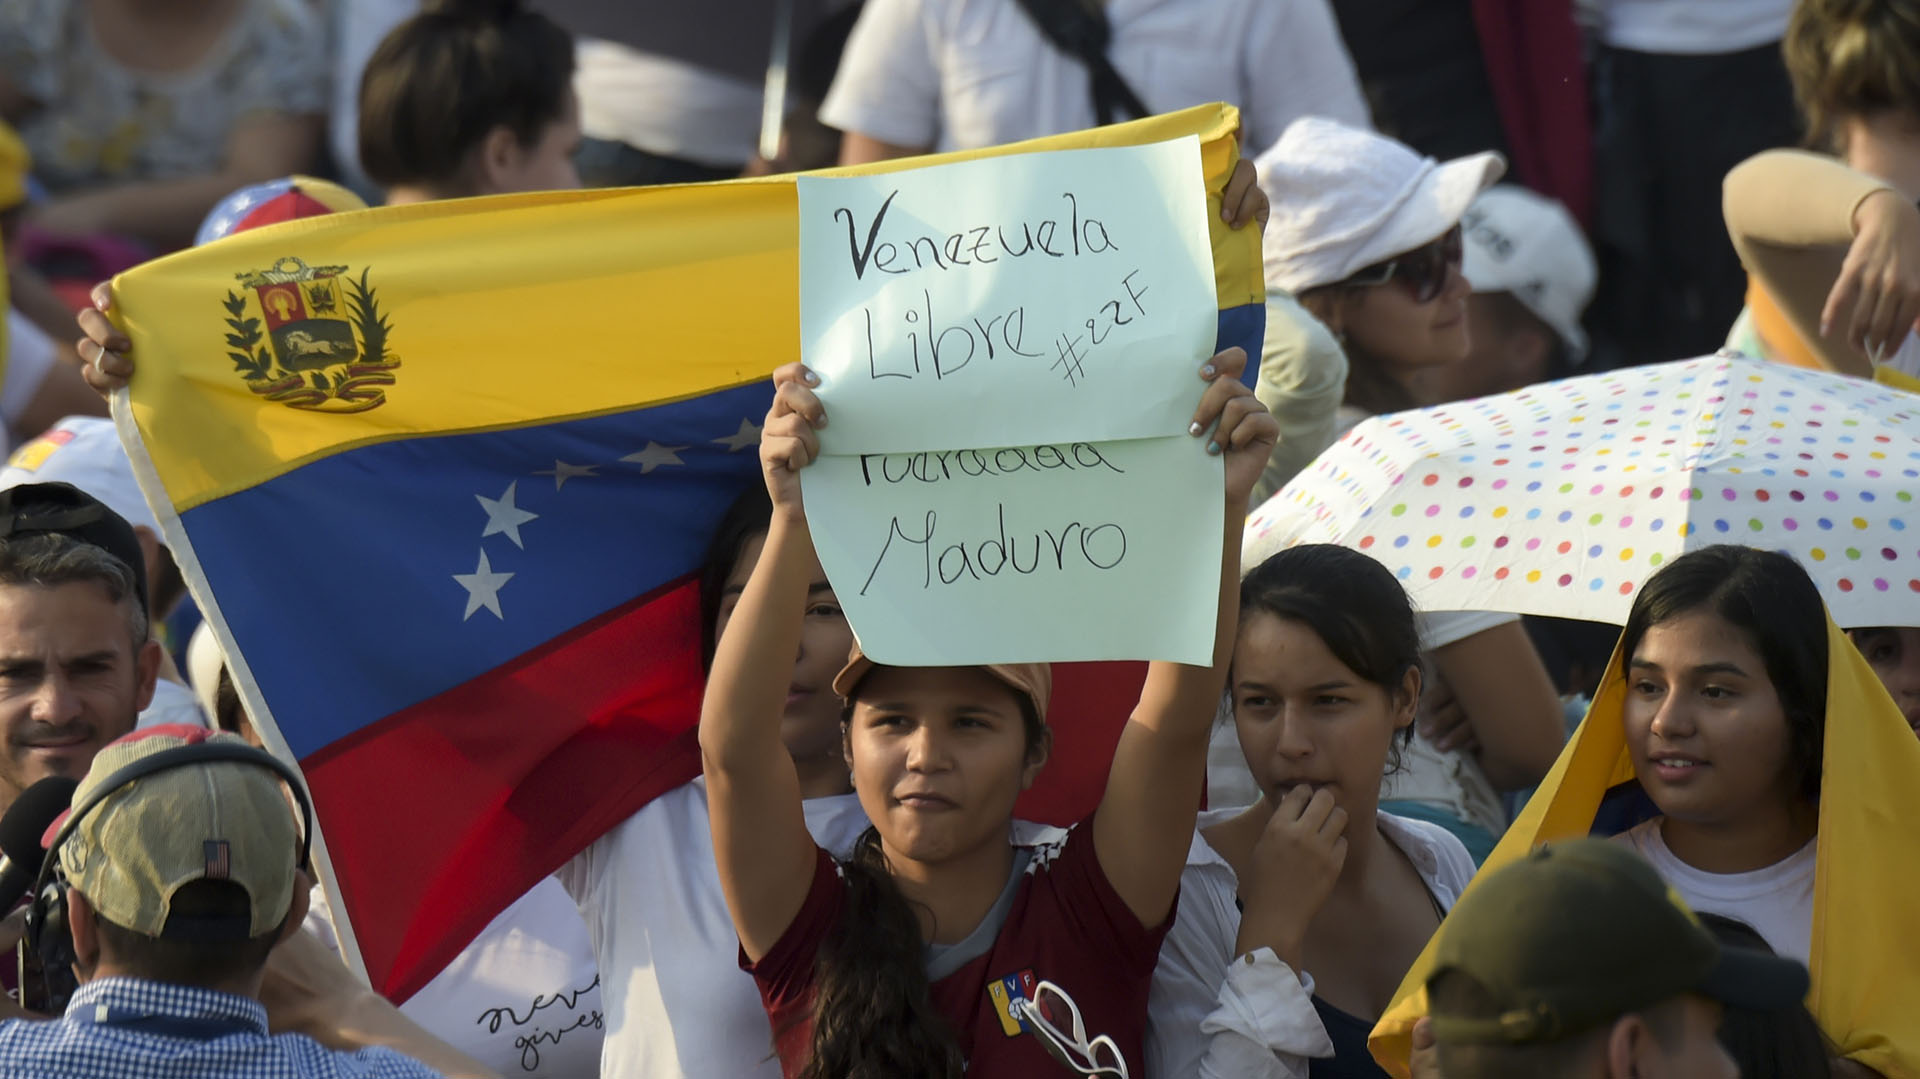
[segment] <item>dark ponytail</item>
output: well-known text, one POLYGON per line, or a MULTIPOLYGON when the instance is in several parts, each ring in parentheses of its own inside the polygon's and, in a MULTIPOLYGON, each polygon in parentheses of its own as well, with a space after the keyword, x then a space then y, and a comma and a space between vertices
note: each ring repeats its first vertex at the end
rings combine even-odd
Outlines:
POLYGON ((847 888, 841 923, 822 946, 816 967, 811 1054, 800 1079, 960 1079, 965 1065, 947 1021, 932 1002, 919 918, 889 872, 876 828, 868 827, 841 868, 847 888))

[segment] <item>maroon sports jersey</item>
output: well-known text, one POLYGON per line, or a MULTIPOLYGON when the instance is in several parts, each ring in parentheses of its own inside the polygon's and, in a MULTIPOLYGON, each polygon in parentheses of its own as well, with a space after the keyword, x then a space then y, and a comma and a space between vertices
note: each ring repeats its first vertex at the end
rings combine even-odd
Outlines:
MULTIPOLYGON (((1115 1039, 1135 1075, 1142 1069, 1148 994, 1161 943, 1174 915, 1172 910, 1154 930, 1143 927, 1111 886, 1097 861, 1091 827, 1083 822, 1049 843, 1035 846, 1005 922, 988 952, 932 984, 932 1000, 953 1026, 972 1076, 1011 1077, 1055 1074, 1060 1067, 1008 1012, 1013 997, 1029 997, 1037 981, 1050 981, 1064 989, 1078 1005, 1090 1039, 1103 1033, 1115 1039)), ((773 949, 756 964, 742 959, 742 967, 754 976, 777 1037, 776 1049, 787 1079, 798 1075, 806 1063, 811 1041, 811 1010, 816 955, 840 919, 847 895, 836 864, 825 851, 817 851, 815 879, 803 907, 773 949)))

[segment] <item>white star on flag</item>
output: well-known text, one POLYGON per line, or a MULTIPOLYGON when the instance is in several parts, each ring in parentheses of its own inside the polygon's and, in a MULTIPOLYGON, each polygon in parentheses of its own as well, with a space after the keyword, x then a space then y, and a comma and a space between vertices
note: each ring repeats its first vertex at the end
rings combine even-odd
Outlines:
POLYGON ((556 459, 552 469, 536 471, 532 474, 554 477, 556 491, 562 490, 567 479, 596 476, 597 465, 575 465, 556 459))
POLYGON ((751 418, 743 418, 739 428, 733 435, 711 440, 712 442, 725 446, 731 453, 755 446, 760 442, 761 428, 753 422, 751 418))
POLYGON ((513 481, 498 500, 490 499, 479 495, 475 496, 487 515, 487 522, 481 537, 504 533, 516 546, 525 549, 519 530, 521 525, 536 519, 538 515, 518 508, 515 504, 517 481, 513 481))
POLYGON ((481 550, 476 571, 471 574, 453 574, 453 579, 467 590, 468 596, 463 621, 468 620, 483 607, 504 621, 499 599, 499 591, 515 574, 510 572, 497 573, 492 570, 487 553, 481 550))
POLYGON ((649 474, 658 467, 665 465, 684 465, 684 461, 678 456, 678 452, 687 449, 687 446, 665 446, 650 440, 644 450, 621 457, 622 461, 642 464, 642 474, 649 474))

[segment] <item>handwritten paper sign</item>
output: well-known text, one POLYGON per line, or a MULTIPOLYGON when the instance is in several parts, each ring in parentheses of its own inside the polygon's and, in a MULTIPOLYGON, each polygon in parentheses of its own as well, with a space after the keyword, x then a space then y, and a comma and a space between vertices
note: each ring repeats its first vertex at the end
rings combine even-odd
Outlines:
POLYGON ((1223 525, 1221 464, 1185 431, 1204 386, 1195 371, 1212 349, 1217 314, 1198 144, 1191 138, 1151 146, 1032 154, 862 178, 799 178, 802 356, 823 379, 819 391, 832 422, 822 433, 822 458, 802 475, 808 514, 818 554, 863 648, 876 661, 905 665, 1122 659, 1210 662, 1223 525))
POLYGON ((1198 141, 1191 137, 1147 146, 1027 154, 858 178, 799 177, 802 358, 822 375, 839 445, 882 452, 1016 445, 1050 431, 1054 440, 1128 439, 1167 435, 1186 427, 1194 402, 1193 371, 1210 352, 1218 317, 1198 141))

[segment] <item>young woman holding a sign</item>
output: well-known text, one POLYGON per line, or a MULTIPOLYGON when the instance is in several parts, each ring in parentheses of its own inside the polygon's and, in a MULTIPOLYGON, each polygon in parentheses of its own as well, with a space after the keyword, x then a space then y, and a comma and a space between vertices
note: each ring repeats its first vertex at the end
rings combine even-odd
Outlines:
MULTIPOLYGON (((805 831, 797 777, 778 732, 813 558, 798 471, 815 459, 825 415, 805 368, 782 367, 761 447, 775 511, 765 546, 716 653, 700 728, 718 865, 747 969, 758 979, 788 1077, 1047 1075, 1052 1051, 1093 1063, 1140 1062, 1148 986, 1175 897, 1201 791, 1207 740, 1237 622, 1238 545, 1223 544, 1214 667, 1152 664, 1143 694, 1116 750, 1106 794, 1090 821, 1029 847, 1009 840, 1014 799, 1044 765, 1051 740, 1045 722, 1052 671, 1044 663, 939 669, 875 666, 856 650, 834 685, 848 699, 843 741, 858 795, 875 824, 846 864, 834 862, 805 831)), ((1209 360, 1192 430, 1226 460, 1223 514, 1237 527, 1277 428, 1238 378, 1246 358, 1231 349, 1209 360)))
POLYGON ((1367 1034, 1475 869, 1463 845, 1435 824, 1379 811, 1379 789, 1411 734, 1421 687, 1419 633, 1407 595, 1388 569, 1367 555, 1336 545, 1307 545, 1280 551, 1251 572, 1241 585, 1241 617, 1228 686, 1239 743, 1262 794, 1251 806, 1202 814, 1176 916, 1153 985, 1148 1078, 1379 1076, 1366 1047, 1367 1034))

